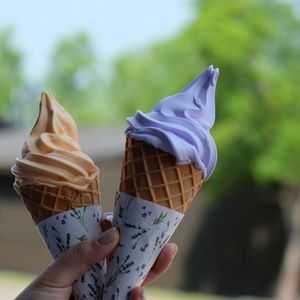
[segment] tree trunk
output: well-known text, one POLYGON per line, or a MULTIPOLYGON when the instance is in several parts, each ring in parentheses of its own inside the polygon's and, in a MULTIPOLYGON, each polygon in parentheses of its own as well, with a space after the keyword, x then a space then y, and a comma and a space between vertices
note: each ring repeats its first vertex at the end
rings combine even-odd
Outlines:
POLYGON ((300 188, 295 189, 288 189, 283 191, 281 199, 281 203, 287 225, 289 228, 289 240, 286 248, 280 273, 277 288, 276 295, 276 299, 283 300, 294 300, 298 299, 299 294, 300 278, 300 188))

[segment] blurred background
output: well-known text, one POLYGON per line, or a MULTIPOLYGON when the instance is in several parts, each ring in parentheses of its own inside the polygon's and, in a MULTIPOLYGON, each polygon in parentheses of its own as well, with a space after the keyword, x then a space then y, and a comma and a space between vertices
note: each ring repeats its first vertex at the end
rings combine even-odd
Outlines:
POLYGON ((47 3, 35 0, 21 1, 12 0, 1 5, 0 16, 0 262, 0 286, 3 299, 12 299, 52 260, 39 236, 25 207, 15 193, 12 186, 14 179, 10 173, 10 168, 21 149, 25 138, 37 117, 41 90, 50 91, 73 116, 78 124, 82 149, 92 157, 101 170, 101 185, 105 210, 111 210, 118 185, 125 140, 123 132, 126 127, 126 117, 134 114, 137 108, 147 113, 160 98, 176 93, 211 64, 220 69, 216 98, 216 122, 212 132, 218 146, 218 164, 213 175, 203 188, 172 239, 179 245, 179 251, 172 269, 149 289, 149 299, 215 299, 248 295, 261 298, 298 299, 300 280, 300 3, 296 0, 231 0, 125 1, 54 1, 47 3))

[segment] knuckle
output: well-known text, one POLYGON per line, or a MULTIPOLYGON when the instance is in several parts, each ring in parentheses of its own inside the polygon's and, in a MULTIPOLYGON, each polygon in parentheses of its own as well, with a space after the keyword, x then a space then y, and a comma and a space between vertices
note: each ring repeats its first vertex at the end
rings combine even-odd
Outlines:
POLYGON ((88 250, 87 243, 82 242, 84 243, 80 243, 73 248, 73 254, 77 259, 77 257, 81 259, 85 259, 86 258, 89 251, 88 250))

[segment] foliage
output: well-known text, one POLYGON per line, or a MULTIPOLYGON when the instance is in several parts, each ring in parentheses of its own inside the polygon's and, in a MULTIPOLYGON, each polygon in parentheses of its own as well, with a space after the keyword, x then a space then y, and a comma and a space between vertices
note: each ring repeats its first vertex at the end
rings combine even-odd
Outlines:
POLYGON ((212 132, 217 142, 219 157, 217 168, 210 185, 218 195, 244 184, 261 184, 273 182, 288 186, 300 183, 300 161, 298 157, 300 150, 300 140, 299 136, 300 126, 299 118, 300 112, 299 87, 300 20, 294 15, 292 6, 277 1, 239 0, 202 0, 194 1, 197 12, 194 20, 175 37, 157 44, 151 48, 122 57, 115 64, 115 75, 112 85, 113 103, 117 104, 118 113, 122 118, 133 114, 137 108, 148 112, 158 100, 170 94, 178 92, 183 86, 209 65, 213 64, 221 69, 217 90, 217 120, 212 132))
POLYGON ((6 114, 5 113, 8 108, 10 104, 12 91, 16 86, 20 85, 23 79, 21 68, 21 62, 22 62, 20 53, 16 50, 12 42, 12 30, 7 29, 0 32, 0 63, 1 67, 0 76, 0 120, 5 118, 6 114))
POLYGON ((47 84, 54 95, 71 113, 78 122, 89 123, 94 122, 101 119, 101 97, 100 92, 103 87, 100 78, 98 70, 99 69, 97 56, 94 51, 92 43, 89 37, 84 33, 79 33, 59 41, 52 55, 50 63, 50 69, 47 78, 47 84))

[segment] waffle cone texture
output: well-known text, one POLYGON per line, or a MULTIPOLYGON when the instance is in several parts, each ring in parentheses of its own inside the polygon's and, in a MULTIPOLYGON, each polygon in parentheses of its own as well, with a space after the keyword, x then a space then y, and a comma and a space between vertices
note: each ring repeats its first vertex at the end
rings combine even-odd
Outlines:
POLYGON ((67 186, 60 186, 52 187, 44 185, 32 184, 22 185, 16 179, 15 188, 19 193, 32 217, 33 221, 37 224, 45 219, 49 217, 74 208, 96 205, 100 204, 99 181, 98 175, 91 184, 87 188, 86 190, 80 191, 67 186))
POLYGON ((204 181, 203 172, 192 163, 188 164, 180 165, 176 163, 176 158, 170 154, 154 147, 142 141, 136 140, 128 136, 126 142, 125 154, 122 168, 120 184, 120 191, 155 203, 175 210, 179 212, 184 213, 190 205, 196 194, 200 189, 204 181))

